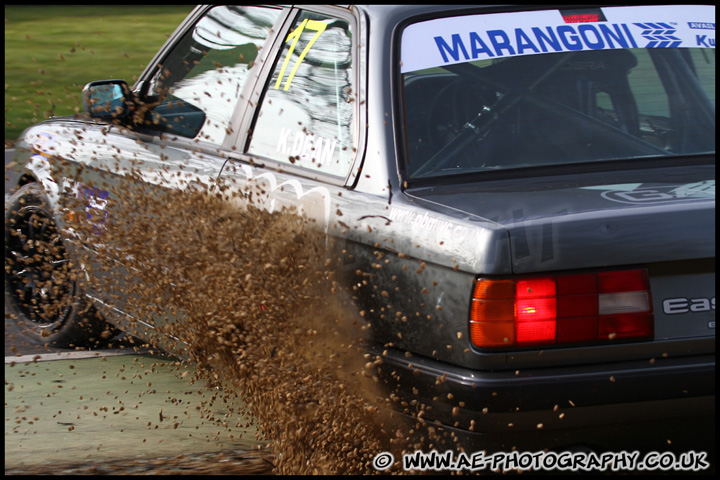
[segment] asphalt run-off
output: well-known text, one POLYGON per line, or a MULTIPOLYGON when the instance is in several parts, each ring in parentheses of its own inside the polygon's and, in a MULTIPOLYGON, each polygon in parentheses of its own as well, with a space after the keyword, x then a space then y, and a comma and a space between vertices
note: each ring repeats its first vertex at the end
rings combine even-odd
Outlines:
POLYGON ((138 459, 223 451, 254 451, 262 445, 250 420, 242 415, 243 408, 240 400, 228 401, 233 396, 200 382, 191 383, 192 373, 188 367, 170 358, 148 354, 127 354, 110 352, 62 352, 5 357, 5 462, 6 474, 14 469, 47 467, 47 473, 52 473, 55 464, 92 462, 96 464, 121 459, 138 459))

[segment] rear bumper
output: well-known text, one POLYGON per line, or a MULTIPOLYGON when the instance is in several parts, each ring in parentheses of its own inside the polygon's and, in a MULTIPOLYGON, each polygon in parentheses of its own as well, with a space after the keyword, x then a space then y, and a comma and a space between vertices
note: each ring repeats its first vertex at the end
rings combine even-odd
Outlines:
MULTIPOLYGON (((553 428, 537 428, 516 429, 511 427, 493 432, 476 432, 450 427, 443 427, 451 441, 445 443, 453 447, 459 445, 467 452, 484 450, 492 452, 527 451, 533 452, 548 449, 555 451, 576 450, 610 451, 673 452, 701 451, 713 456, 715 451, 715 395, 687 399, 654 401, 578 408, 573 412, 575 421, 553 428)), ((520 424, 526 420, 530 423, 544 419, 533 412, 527 412, 525 418, 519 414, 511 419, 520 424)))
POLYGON ((641 431, 646 440, 654 438, 659 442, 657 449, 670 445, 678 426, 689 425, 696 419, 705 418, 697 424, 704 432, 693 430, 689 434, 708 434, 714 442, 715 388, 715 355, 659 359, 653 362, 641 361, 505 372, 483 372, 465 369, 423 358, 407 358, 400 352, 386 350, 378 373, 389 393, 397 396, 399 409, 415 422, 419 419, 443 428, 461 440, 463 447, 509 451, 512 447, 541 448, 576 444, 603 445, 615 450, 621 446, 621 440, 631 440, 633 432, 641 431), (656 432, 651 432, 648 427, 660 427, 656 432))

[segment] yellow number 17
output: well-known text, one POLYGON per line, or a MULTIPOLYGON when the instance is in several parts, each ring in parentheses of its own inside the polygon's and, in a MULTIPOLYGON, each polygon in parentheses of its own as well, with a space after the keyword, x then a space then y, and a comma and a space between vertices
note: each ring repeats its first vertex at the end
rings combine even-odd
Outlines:
POLYGON ((294 50, 298 40, 305 28, 316 31, 316 33, 301 53, 289 75, 285 83, 284 91, 288 90, 295 75, 297 70, 305 57, 307 53, 317 39, 323 32, 326 28, 328 24, 318 21, 306 19, 295 29, 289 33, 285 43, 288 43, 291 39, 293 40, 291 44, 287 55, 282 66, 280 73, 275 85, 275 89, 279 88, 290 59, 294 50))

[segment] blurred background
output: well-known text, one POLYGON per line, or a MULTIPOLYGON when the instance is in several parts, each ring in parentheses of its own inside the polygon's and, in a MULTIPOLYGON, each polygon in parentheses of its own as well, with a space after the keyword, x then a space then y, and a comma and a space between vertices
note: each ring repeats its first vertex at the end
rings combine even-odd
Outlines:
POLYGON ((147 6, 129 5, 121 6, 49 5, 16 6, 5 5, 5 148, 13 146, 16 139, 26 127, 53 116, 71 115, 81 110, 80 94, 84 85, 92 80, 113 79, 125 79, 131 86, 147 64, 192 9, 192 5, 147 6))

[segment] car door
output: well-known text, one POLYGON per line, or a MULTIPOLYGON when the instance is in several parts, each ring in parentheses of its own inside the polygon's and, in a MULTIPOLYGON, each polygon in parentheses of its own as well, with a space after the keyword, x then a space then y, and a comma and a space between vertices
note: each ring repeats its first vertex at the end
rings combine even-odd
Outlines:
MULTIPOLYGON (((163 303, 163 298, 146 298, 144 284, 157 280, 141 274, 132 266, 163 243, 158 238, 169 234, 157 220, 174 214, 171 193, 191 189, 206 191, 214 183, 227 159, 228 139, 234 138, 239 117, 245 110, 246 100, 277 33, 288 11, 278 7, 246 6, 215 6, 197 10, 182 30, 178 31, 145 72, 136 86, 129 119, 124 119, 124 127, 104 127, 101 132, 86 130, 74 156, 85 160, 74 173, 66 176, 73 178, 72 190, 89 216, 92 228, 85 233, 91 236, 110 231, 114 238, 107 243, 100 237, 85 243, 103 251, 99 258, 112 258, 120 264, 92 269, 92 279, 85 290, 116 322, 126 326, 128 321, 145 334, 175 317, 175 313, 149 305, 163 303), (116 250, 102 250, 104 246, 116 250)), ((187 238, 175 240, 199 248, 202 240, 187 238)))
POLYGON ((251 200, 254 205, 273 213, 287 207, 317 221, 317 225, 326 233, 339 228, 338 213, 347 203, 344 193, 349 193, 346 187, 354 183, 362 157, 365 119, 362 98, 364 61, 362 57, 360 22, 348 9, 332 7, 308 7, 292 10, 287 27, 280 33, 278 47, 263 68, 261 79, 248 104, 249 109, 257 107, 242 117, 233 142, 234 152, 222 171, 222 180, 251 200))

